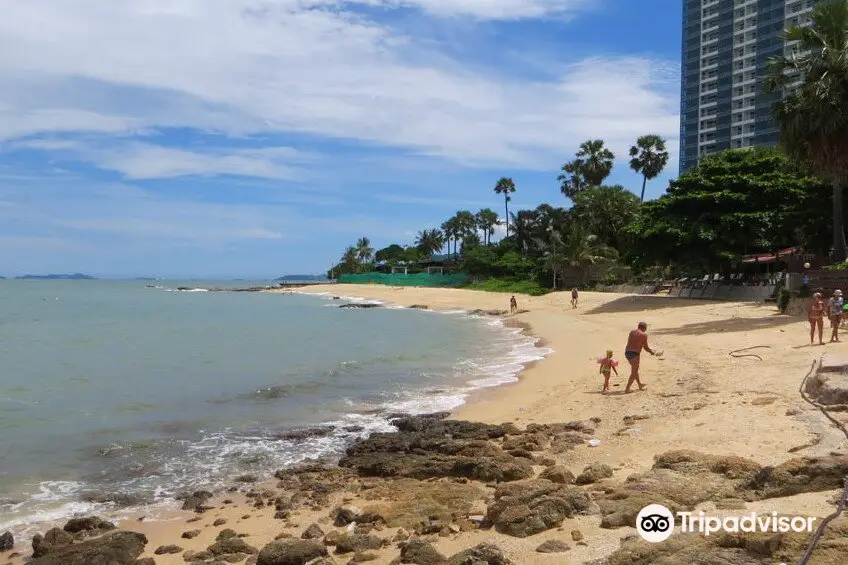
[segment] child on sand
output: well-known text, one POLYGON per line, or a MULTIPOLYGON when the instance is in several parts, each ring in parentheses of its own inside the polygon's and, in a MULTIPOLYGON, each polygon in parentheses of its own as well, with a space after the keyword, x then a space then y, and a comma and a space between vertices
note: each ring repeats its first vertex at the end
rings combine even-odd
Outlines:
POLYGON ((618 362, 613 359, 613 350, 607 350, 605 357, 597 359, 600 366, 599 372, 604 376, 604 382, 602 394, 609 394, 609 382, 611 377, 611 373, 614 372, 618 377, 617 368, 618 362))

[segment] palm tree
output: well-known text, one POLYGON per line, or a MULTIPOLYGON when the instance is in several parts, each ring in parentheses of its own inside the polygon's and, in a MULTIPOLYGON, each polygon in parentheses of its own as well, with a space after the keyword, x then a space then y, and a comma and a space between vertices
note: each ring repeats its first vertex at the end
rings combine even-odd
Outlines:
POLYGON ((455 217, 457 228, 457 234, 459 238, 464 240, 473 234, 476 235, 477 224, 477 220, 474 214, 466 210, 461 210, 456 213, 455 217))
POLYGON ((640 203, 644 201, 644 197, 647 180, 651 180, 660 174, 667 164, 670 155, 666 149, 665 141, 660 135, 650 134, 638 138, 635 145, 631 147, 629 153, 631 157, 630 166, 633 171, 643 176, 643 181, 640 198, 640 203))
POLYGON ((437 229, 420 231, 415 242, 417 247, 429 258, 432 254, 441 249, 444 244, 444 237, 441 231, 437 229))
POLYGON ((617 259, 618 255, 616 250, 600 242, 597 236, 591 234, 582 226, 576 223, 571 226, 563 245, 563 254, 566 258, 569 265, 577 271, 581 284, 585 282, 585 277, 588 267, 617 259))
POLYGON ((490 244, 491 237, 494 233, 494 228, 498 223, 498 217, 496 212, 488 208, 484 208, 479 211, 476 216, 478 230, 479 228, 483 234, 483 240, 486 245, 490 244))
POLYGON ((561 192, 570 199, 575 194, 588 187, 600 186, 612 171, 615 156, 610 150, 606 148, 602 139, 584 141, 580 146, 575 159, 563 165, 561 174, 556 178, 561 182, 561 192))
POLYGON ((456 217, 453 217, 444 222, 441 227, 442 232, 443 232, 448 249, 447 250, 449 255, 451 252, 451 240, 454 244, 454 256, 456 251, 456 244, 458 236, 458 229, 456 217))
POLYGON ((350 273, 358 272, 360 266, 358 249, 353 246, 348 246, 341 258, 340 262, 345 272, 350 273))
POLYGON ((848 255, 844 231, 843 210, 843 190, 848 182, 848 0, 837 0, 818 4, 810 15, 811 24, 807 26, 791 25, 784 33, 784 40, 798 43, 789 54, 771 59, 764 87, 766 92, 784 95, 773 107, 773 115, 780 132, 780 144, 788 155, 811 166, 814 172, 833 187, 833 248, 835 261, 844 261, 848 255))
POLYGON ((522 254, 526 254, 532 245, 533 239, 533 233, 537 220, 537 213, 532 210, 519 210, 516 214, 512 214, 512 225, 516 244, 522 254))
POLYGON ((503 177, 497 181, 494 191, 497 194, 503 194, 505 203, 505 217, 506 237, 509 237, 509 224, 508 220, 509 216, 509 211, 508 204, 511 199, 510 195, 516 191, 515 183, 511 178, 503 177))
POLYGON ((355 247, 358 260, 363 263, 368 263, 373 259, 374 250, 371 246, 370 238, 363 237, 358 239, 355 247))

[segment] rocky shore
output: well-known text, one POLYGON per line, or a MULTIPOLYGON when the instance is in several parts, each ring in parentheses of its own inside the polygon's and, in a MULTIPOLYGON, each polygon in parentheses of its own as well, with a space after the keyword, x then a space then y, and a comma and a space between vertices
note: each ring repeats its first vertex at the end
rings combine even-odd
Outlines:
MULTIPOLYGON (((503 548, 512 539, 539 539, 535 551, 541 556, 566 553, 595 544, 594 534, 565 526, 580 517, 614 533, 619 543, 593 562, 599 565, 694 565, 763 565, 797 562, 810 536, 798 534, 726 534, 710 536, 676 534, 665 544, 649 544, 640 540, 633 529, 637 513, 649 503, 661 503, 674 511, 692 509, 708 501, 721 509, 744 509, 747 503, 841 488, 848 471, 848 456, 837 452, 821 457, 799 457, 771 467, 742 457, 708 455, 688 450, 672 450, 656 457, 650 471, 621 476, 620 470, 598 462, 573 473, 573 454, 585 449, 601 419, 548 424, 495 425, 448 419, 448 413, 394 418, 395 433, 379 433, 353 443, 337 465, 313 462, 278 471, 271 483, 259 483, 255 477, 239 477, 227 492, 216 494, 200 491, 182 496, 185 528, 180 537, 154 547, 145 534, 123 524, 120 529, 97 517, 76 518, 29 540, 13 540, 10 535, 0 536, 5 562, 18 563, 25 557, 34 565, 166 565, 172 563, 274 565, 323 565, 362 562, 428 565, 520 565, 529 561, 512 559, 503 548), (277 534, 262 536, 241 525, 257 514, 274 521, 277 534), (437 550, 437 542, 449 538, 461 539, 467 547, 449 555, 437 550), (230 527, 226 518, 214 518, 224 510, 243 515, 230 527), (194 538, 215 538, 198 548, 194 538)), ((830 525, 816 554, 815 565, 843 565, 848 551, 848 519, 841 518, 830 525)))

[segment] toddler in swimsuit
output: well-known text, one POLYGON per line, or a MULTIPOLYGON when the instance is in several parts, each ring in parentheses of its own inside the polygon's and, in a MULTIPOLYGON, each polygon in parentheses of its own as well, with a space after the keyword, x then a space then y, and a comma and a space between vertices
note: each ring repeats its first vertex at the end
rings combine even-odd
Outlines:
POLYGON ((613 350, 607 350, 606 357, 599 358, 598 361, 600 368, 599 372, 604 376, 604 382, 602 394, 606 394, 609 393, 609 382, 611 377, 611 373, 614 372, 618 377, 617 368, 618 362, 613 359, 613 350))

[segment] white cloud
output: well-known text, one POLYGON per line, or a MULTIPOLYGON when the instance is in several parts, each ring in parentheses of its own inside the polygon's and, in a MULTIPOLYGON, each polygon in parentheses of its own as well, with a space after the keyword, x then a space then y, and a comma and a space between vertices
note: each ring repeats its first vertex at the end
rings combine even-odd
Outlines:
MULTIPOLYGON (((505 164, 546 168, 572 154, 579 143, 589 137, 603 137, 620 155, 637 136, 651 131, 675 139, 678 132, 675 66, 634 56, 593 59, 563 68, 557 81, 533 82, 472 72, 425 49, 426 42, 407 37, 351 11, 351 5, 410 6, 441 16, 468 16, 491 19, 567 14, 588 2, 560 0, 370 0, 355 3, 329 0, 70 0, 4 1, 0 29, 0 140, 59 131, 135 132, 164 127, 186 127, 235 135, 292 131, 378 142, 472 165, 505 164)), ((99 155, 95 164, 138 178, 223 172, 287 178, 291 171, 278 162, 238 153, 206 159, 202 155, 157 149, 147 145, 99 155)))
POLYGON ((290 147, 266 147, 258 149, 228 149, 212 148, 203 153, 136 142, 114 144, 110 146, 102 142, 92 143, 70 140, 38 139, 11 143, 12 149, 19 148, 39 149, 68 154, 76 160, 92 163, 101 169, 117 171, 130 179, 168 178, 195 175, 232 175, 278 179, 293 179, 303 175, 292 163, 301 163, 313 160, 313 156, 290 147))

